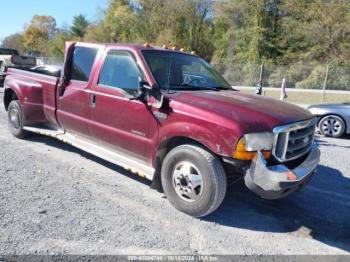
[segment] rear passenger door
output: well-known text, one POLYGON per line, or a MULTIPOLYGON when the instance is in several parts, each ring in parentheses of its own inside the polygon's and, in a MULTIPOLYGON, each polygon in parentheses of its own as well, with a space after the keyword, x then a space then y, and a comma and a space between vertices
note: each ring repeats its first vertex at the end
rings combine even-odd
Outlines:
POLYGON ((71 71, 72 73, 70 82, 65 88, 63 95, 58 98, 57 113, 57 118, 61 127, 71 132, 89 136, 89 127, 88 123, 90 118, 89 111, 89 94, 87 91, 90 85, 91 80, 90 77, 96 56, 98 52, 98 48, 83 46, 76 46, 74 51, 71 71))
POLYGON ((91 115, 90 132, 95 139, 101 142, 141 159, 145 159, 145 149, 151 142, 153 135, 156 135, 156 128, 157 124, 146 105, 138 100, 132 100, 137 92, 139 84, 139 77, 143 75, 137 64, 134 56, 131 52, 122 50, 110 50, 106 55, 104 63, 101 67, 100 75, 96 85, 91 90, 95 103, 91 107, 91 115))

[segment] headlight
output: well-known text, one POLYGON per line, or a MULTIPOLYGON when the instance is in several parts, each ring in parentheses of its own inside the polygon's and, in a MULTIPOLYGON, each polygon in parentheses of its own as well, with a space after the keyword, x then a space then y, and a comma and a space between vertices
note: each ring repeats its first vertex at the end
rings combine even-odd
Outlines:
POLYGON ((235 152, 233 155, 234 158, 242 160, 253 160, 256 155, 257 151, 261 151, 266 159, 270 157, 271 155, 272 145, 273 147, 274 134, 269 132, 263 132, 259 133, 253 133, 247 134, 242 137, 237 144, 235 152))

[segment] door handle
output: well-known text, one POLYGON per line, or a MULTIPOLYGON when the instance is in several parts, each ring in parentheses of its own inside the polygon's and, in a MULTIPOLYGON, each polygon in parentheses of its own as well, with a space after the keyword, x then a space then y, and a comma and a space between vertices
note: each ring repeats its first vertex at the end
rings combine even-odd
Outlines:
POLYGON ((90 94, 90 107, 93 108, 96 106, 96 95, 94 94, 90 94))

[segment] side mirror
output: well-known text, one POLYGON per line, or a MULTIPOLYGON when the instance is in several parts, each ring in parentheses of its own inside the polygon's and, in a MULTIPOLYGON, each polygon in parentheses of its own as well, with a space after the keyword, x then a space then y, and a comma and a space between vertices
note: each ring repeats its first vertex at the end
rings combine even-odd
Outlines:
POLYGON ((159 86, 156 84, 154 84, 151 89, 150 91, 150 95, 149 99, 148 104, 153 107, 159 109, 162 107, 163 103, 164 97, 160 90, 159 86))
POLYGON ((139 80, 139 86, 136 97, 133 99, 136 99, 146 103, 148 105, 158 109, 162 107, 163 101, 163 95, 160 90, 160 89, 157 84, 153 84, 152 86, 148 85, 150 84, 145 80, 141 78, 139 80))

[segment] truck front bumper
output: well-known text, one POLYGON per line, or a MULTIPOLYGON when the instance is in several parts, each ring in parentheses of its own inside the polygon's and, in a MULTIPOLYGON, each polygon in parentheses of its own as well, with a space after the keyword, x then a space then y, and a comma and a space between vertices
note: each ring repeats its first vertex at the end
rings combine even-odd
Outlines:
POLYGON ((320 151, 314 144, 312 149, 305 160, 297 167, 291 170, 282 164, 273 166, 267 166, 267 163, 261 152, 258 152, 257 158, 253 161, 244 178, 246 186, 252 191, 263 198, 268 199, 277 199, 282 198, 299 189, 310 180, 310 179, 315 172, 317 166, 320 160, 320 151))

